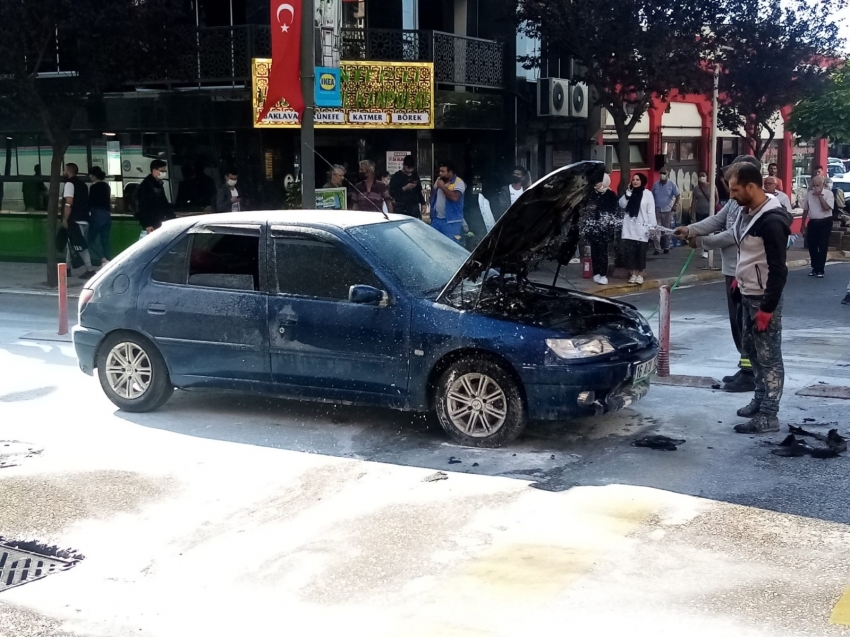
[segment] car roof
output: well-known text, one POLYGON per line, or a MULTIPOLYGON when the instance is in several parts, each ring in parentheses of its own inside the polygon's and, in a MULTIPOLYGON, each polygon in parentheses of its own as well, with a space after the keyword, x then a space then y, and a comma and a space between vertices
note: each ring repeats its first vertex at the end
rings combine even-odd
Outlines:
POLYGON ((198 225, 257 224, 271 223, 276 224, 288 224, 318 227, 334 227, 343 230, 354 227, 397 221, 410 220, 409 216, 392 214, 385 216, 380 212, 337 210, 277 210, 275 211, 253 211, 211 214, 195 216, 190 218, 198 225))

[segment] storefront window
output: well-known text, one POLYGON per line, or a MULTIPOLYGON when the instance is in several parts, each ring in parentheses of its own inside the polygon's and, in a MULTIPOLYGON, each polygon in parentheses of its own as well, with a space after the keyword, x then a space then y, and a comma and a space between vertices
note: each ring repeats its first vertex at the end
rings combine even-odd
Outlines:
POLYGON ((664 154, 666 158, 666 162, 670 163, 679 161, 679 142, 664 142, 663 154, 664 154))
POLYGON ((692 141, 684 141, 680 143, 680 161, 684 162, 696 160, 696 143, 692 141))
POLYGON ((762 162, 765 167, 771 163, 779 163, 779 143, 776 139, 769 144, 762 157, 762 162))

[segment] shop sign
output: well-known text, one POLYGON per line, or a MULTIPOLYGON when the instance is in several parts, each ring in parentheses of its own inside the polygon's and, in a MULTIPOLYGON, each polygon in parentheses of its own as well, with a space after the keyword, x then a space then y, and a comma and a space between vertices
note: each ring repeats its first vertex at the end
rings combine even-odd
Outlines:
MULTIPOLYGON (((343 61, 340 63, 338 88, 341 94, 341 107, 317 107, 314 120, 316 128, 383 129, 434 129, 434 76, 432 63, 399 62, 343 61)), ((252 67, 252 85, 254 121, 262 110, 267 92, 271 59, 254 59, 252 67)), ((253 123, 257 128, 300 127, 298 115, 282 101, 273 107, 262 121, 253 123)), ((317 68, 317 94, 321 77, 329 69, 317 68)), ((331 81, 325 77, 325 84, 330 88, 331 81)))
POLYGON ((316 196, 316 209, 321 210, 331 209, 332 210, 343 210, 347 208, 347 192, 345 187, 340 188, 323 188, 315 190, 316 196))
POLYGON ((323 67, 315 67, 315 103, 317 107, 338 108, 342 106, 340 71, 338 68, 323 67))

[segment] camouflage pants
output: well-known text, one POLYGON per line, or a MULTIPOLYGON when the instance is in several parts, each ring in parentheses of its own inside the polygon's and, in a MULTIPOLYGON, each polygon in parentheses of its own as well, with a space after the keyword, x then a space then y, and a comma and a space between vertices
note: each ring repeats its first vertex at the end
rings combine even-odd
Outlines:
POLYGON ((755 318, 760 306, 761 298, 744 296, 743 301, 743 356, 750 359, 755 375, 755 400, 761 404, 761 413, 777 415, 784 385, 784 366, 782 356, 782 327, 781 320, 783 304, 782 299, 773 314, 767 330, 763 332, 756 331, 755 318))

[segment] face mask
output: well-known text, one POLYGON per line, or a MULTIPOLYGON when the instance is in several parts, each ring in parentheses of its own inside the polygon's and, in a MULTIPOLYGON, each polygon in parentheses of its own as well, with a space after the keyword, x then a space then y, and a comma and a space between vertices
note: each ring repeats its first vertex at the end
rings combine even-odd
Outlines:
POLYGON ((167 178, 167 172, 163 171, 160 171, 159 174, 158 178, 161 180, 163 180, 167 178))
POLYGON ((705 183, 707 182, 707 178, 703 176, 699 177, 699 182, 701 183, 705 183))
POLYGON ((521 176, 513 175, 512 178, 512 184, 517 184, 521 183, 522 179, 522 177, 521 176))
POLYGON ((235 180, 227 180, 227 182, 226 182, 229 187, 233 187, 236 185, 237 181, 235 180))
POLYGON ((367 175, 365 172, 361 171, 358 174, 358 178, 362 181, 366 180, 367 176, 367 175))
POLYGON ((662 182, 666 182, 668 179, 668 175, 662 174, 661 176, 660 174, 660 179, 662 182))

